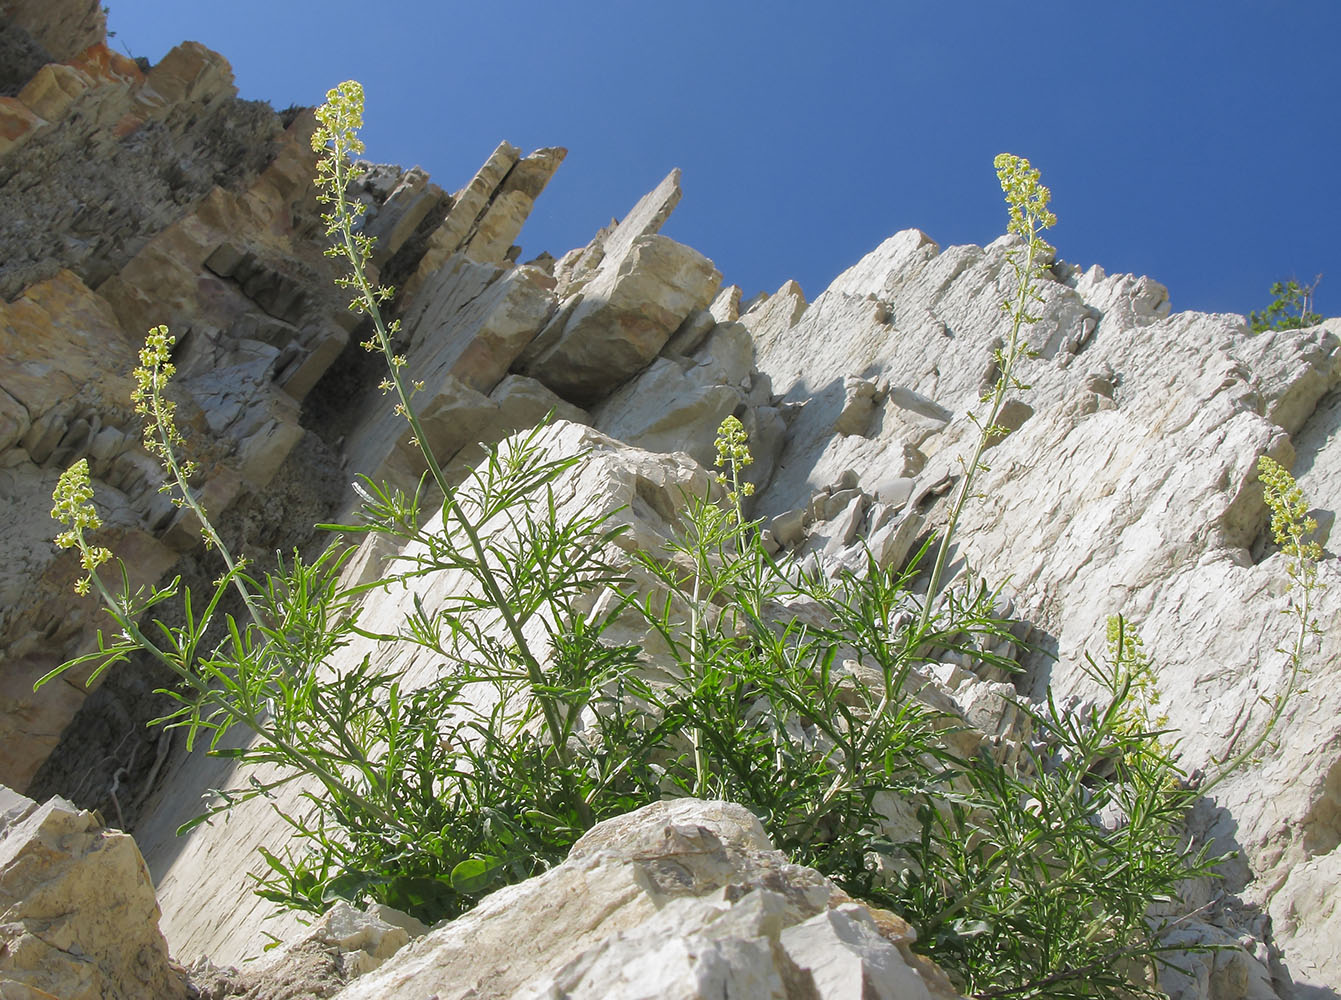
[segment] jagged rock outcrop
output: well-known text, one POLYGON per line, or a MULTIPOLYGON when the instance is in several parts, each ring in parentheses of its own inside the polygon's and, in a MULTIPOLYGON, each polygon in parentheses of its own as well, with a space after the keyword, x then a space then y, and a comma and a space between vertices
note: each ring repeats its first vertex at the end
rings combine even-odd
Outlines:
MULTIPOLYGON (((1160 686, 1188 766, 1212 771, 1259 696, 1270 698, 1284 681, 1285 658, 1275 650, 1289 641, 1283 562, 1263 534, 1266 516, 1254 467, 1261 453, 1295 466, 1302 488, 1326 513, 1339 496, 1332 470, 1341 325, 1251 337, 1241 317, 1170 313, 1166 291, 1151 281, 1057 265, 1029 339, 1038 356, 1020 374, 1032 387, 1017 399, 1017 429, 989 451, 991 470, 976 483, 987 499, 965 509, 958 559, 991 582, 1005 581, 1017 615, 1032 624, 1031 690, 1085 691, 1077 668, 1086 650, 1100 651, 1106 616, 1121 613, 1137 624, 1158 661, 1160 686)), ((847 272, 795 319, 790 307, 755 327, 761 366, 802 410, 790 427, 780 471, 759 503, 762 511, 805 510, 817 490, 856 469, 866 491, 878 495, 901 477, 896 518, 935 518, 936 497, 952 483, 976 429, 968 422, 1003 332, 998 304, 1010 279, 1005 239, 990 247, 941 248, 912 230, 893 237, 847 272), (855 434, 851 378, 887 384, 887 394, 855 434), (899 393, 934 401, 949 422, 911 416, 899 393)), ((1299 981, 1325 984, 1337 974, 1334 933, 1303 929, 1335 920, 1313 889, 1338 842, 1330 810, 1341 690, 1311 683, 1283 718, 1275 751, 1214 789, 1200 829, 1222 849, 1242 850, 1244 862, 1227 885, 1264 904, 1299 981)), ((1318 670, 1341 654, 1341 577, 1330 555, 1319 568, 1327 594, 1318 610, 1322 636, 1308 654, 1318 670)), ((948 666, 943 678, 953 692, 969 678, 948 666)))
POLYGON ((523 158, 517 147, 503 141, 466 187, 453 197, 450 211, 428 238, 426 247, 414 273, 407 281, 404 290, 407 295, 414 296, 427 279, 438 271, 453 254, 461 253, 471 260, 497 265, 514 260, 513 241, 517 238, 534 202, 564 159, 567 151, 559 147, 542 149, 523 158))
MULTIPOLYGON (((226 60, 195 42, 184 43, 147 69, 109 50, 101 34, 84 43, 84 4, 14 5, 3 34, 45 57, 58 49, 68 61, 46 61, 14 95, 0 102, 0 297, 0 462, 7 516, 0 527, 10 558, 0 580, 0 708, 0 779, 26 788, 85 698, 82 677, 68 676, 34 694, 33 681, 92 641, 97 612, 67 600, 75 562, 51 546, 50 495, 60 471, 82 456, 89 459, 108 535, 131 569, 132 586, 155 583, 200 547, 195 528, 157 489, 161 472, 140 443, 139 419, 130 408, 131 372, 146 329, 163 323, 177 335, 179 417, 193 457, 202 467, 201 497, 212 516, 226 525, 239 503, 264 494, 306 434, 302 408, 327 405, 308 397, 348 345, 356 320, 335 286, 313 184, 310 112, 277 115, 265 104, 237 100, 226 60)), ((448 197, 421 171, 366 167, 361 193, 386 268, 414 271, 395 254, 407 245, 462 251, 495 279, 531 204, 562 159, 562 150, 542 150, 528 157, 514 156, 495 184, 448 197), (459 223, 459 238, 448 247, 439 231, 459 223)), ((541 315, 533 319, 513 277, 498 286, 504 301, 475 304, 475 323, 457 343, 463 386, 497 389, 515 356, 554 309, 543 285, 553 281, 537 271, 541 315), (491 361, 485 354, 506 350, 489 339, 520 336, 511 353, 491 361)), ((481 419, 451 432, 462 444, 489 437, 482 429, 508 413, 518 427, 562 402, 512 382, 498 401, 481 400, 481 419)), ((396 431, 360 469, 393 478, 396 431)), ((452 311, 429 297, 420 311, 452 311)), ((309 529, 295 523, 294 541, 309 529)))

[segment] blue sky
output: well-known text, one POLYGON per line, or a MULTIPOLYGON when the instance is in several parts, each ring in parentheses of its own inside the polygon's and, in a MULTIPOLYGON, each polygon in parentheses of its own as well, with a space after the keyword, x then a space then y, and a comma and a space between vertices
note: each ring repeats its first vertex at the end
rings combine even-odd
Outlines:
POLYGON ((424 167, 447 190, 458 189, 503 138, 525 148, 565 145, 570 152, 521 236, 526 257, 580 246, 676 165, 684 169, 684 198, 664 232, 706 253, 748 295, 795 277, 810 298, 885 237, 905 227, 921 228, 943 245, 989 242, 1005 229, 1005 213, 990 163, 1003 150, 1030 157, 1052 189, 1059 221, 1052 240, 1067 261, 1152 276, 1170 287, 1174 308, 1241 312, 1265 306, 1273 280, 1323 274, 1316 305, 1325 315, 1341 314, 1341 75, 1336 66, 1341 2, 1326 0, 1032 4, 963 0, 790 2, 587 0, 366 3, 299 0, 109 0, 114 46, 155 61, 181 39, 199 40, 230 59, 242 95, 277 106, 319 103, 326 88, 349 77, 361 80, 368 94, 366 141, 370 158, 424 167))

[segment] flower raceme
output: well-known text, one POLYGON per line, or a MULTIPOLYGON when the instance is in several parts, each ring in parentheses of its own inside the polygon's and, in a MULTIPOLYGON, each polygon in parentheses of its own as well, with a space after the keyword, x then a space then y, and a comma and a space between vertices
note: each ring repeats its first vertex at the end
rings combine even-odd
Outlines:
POLYGON ((1319 561, 1322 556, 1322 547, 1314 540, 1308 540, 1318 529, 1317 521, 1308 514, 1309 506, 1296 481, 1281 464, 1267 456, 1261 456, 1258 463, 1260 479, 1264 486, 1266 503, 1271 513, 1271 528, 1274 541, 1281 546, 1284 554, 1302 564, 1319 561))
MULTIPOLYGON (((179 461, 175 449, 185 443, 175 421, 176 404, 165 396, 164 388, 177 372, 170 359, 175 340, 166 325, 160 325, 149 329, 144 347, 139 352, 139 365, 133 371, 136 385, 131 397, 136 412, 144 417, 143 442, 146 450, 159 458, 169 476, 160 488, 160 492, 169 493, 177 485, 194 477, 199 471, 194 461, 179 461)), ((184 496, 173 497, 173 503, 179 507, 188 502, 184 496)))
POLYGON ((89 467, 86 459, 80 459, 61 475, 53 495, 54 505, 51 512, 52 518, 69 527, 56 536, 55 542, 61 548, 78 548, 86 575, 77 581, 74 586, 76 593, 82 596, 89 593, 95 569, 112 558, 112 553, 105 547, 88 545, 84 532, 98 529, 102 525, 92 502, 94 494, 90 479, 89 467))
POLYGON ((718 483, 727 489, 727 499, 730 505, 738 510, 744 498, 751 496, 755 488, 753 483, 741 480, 742 470, 754 461, 748 446, 748 435, 741 421, 732 415, 725 418, 719 426, 715 442, 716 458, 715 465, 721 470, 714 475, 718 483))
POLYGON ((1009 231, 1029 241, 1035 238, 1038 231, 1056 225, 1056 216, 1047 208, 1051 198, 1050 189, 1040 183, 1040 171, 1032 167, 1029 159, 1002 152, 993 161, 1007 203, 1010 218, 1009 231))

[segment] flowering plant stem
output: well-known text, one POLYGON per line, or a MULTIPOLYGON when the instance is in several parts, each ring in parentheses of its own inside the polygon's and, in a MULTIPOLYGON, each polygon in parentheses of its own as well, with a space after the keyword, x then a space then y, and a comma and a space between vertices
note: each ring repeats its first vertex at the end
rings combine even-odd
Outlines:
POLYGON ((1204 796, 1245 765, 1255 760, 1262 748, 1268 744, 1307 670, 1304 656, 1309 639, 1321 633, 1313 614, 1313 603, 1318 592, 1317 564, 1324 552, 1314 537, 1318 527, 1316 520, 1308 515, 1309 505, 1293 476, 1278 462, 1263 454, 1258 461, 1258 473, 1264 489, 1264 499, 1269 511, 1272 535, 1286 561, 1289 592, 1293 594, 1283 612, 1295 621, 1290 647, 1276 649, 1287 658, 1284 686, 1269 700, 1263 698, 1270 710, 1261 732, 1243 749, 1235 752, 1235 744, 1248 730, 1251 718, 1237 729, 1225 753, 1212 761, 1216 766, 1216 773, 1200 787, 1204 796))
POLYGON ((995 166, 1010 212, 1010 230, 1024 241, 1022 262, 1016 249, 1009 254, 1017 283, 1013 301, 1003 304, 1011 319, 1010 332, 1004 348, 997 353, 998 378, 986 400, 988 407, 985 417, 976 420, 980 431, 971 457, 964 467, 937 552, 920 618, 920 626, 925 627, 930 620, 933 604, 960 518, 978 472, 983 470, 982 457, 991 443, 1007 432, 997 424, 1007 394, 1011 389, 1024 388, 1014 374, 1015 364, 1026 351, 1021 336, 1023 327, 1037 321, 1029 308, 1037 300, 1038 258, 1050 248, 1042 237, 1041 232, 1055 224, 1057 218, 1047 207, 1051 197, 1049 189, 1039 183, 1040 174, 1026 159, 1003 153, 996 157, 995 166))
MULTIPOLYGON (((972 492, 972 485, 977 473, 985 468, 981 458, 990 444, 1008 431, 996 424, 1009 389, 1024 387, 1014 375, 1014 365, 1026 351, 1021 335, 1024 326, 1037 321, 1030 311, 1030 304, 1039 300, 1037 259, 1050 248, 1041 235, 1042 230, 1056 223, 1056 217, 1047 207, 1051 197, 1049 189, 1039 183, 1040 173, 1025 159, 1004 152, 995 158, 995 165, 1008 207, 1010 218, 1009 230, 1024 240, 1024 257, 1021 263, 1018 250, 1010 252, 1016 283, 1013 300, 1002 305, 1011 317, 1011 332, 1004 348, 997 353, 998 378, 986 401, 989 405, 985 418, 974 418, 980 430, 972 456, 963 469, 947 523, 941 536, 916 627, 916 634, 927 638, 932 632, 933 607, 961 513, 972 492)), ((900 686, 891 686, 878 706, 866 732, 872 735, 900 686)), ((826 801, 841 790, 846 776, 840 771, 831 785, 826 801)), ((858 744, 861 751, 867 750, 869 735, 858 744)))
MULTIPOLYGON (((192 619, 189 595, 186 604, 188 627, 176 633, 160 626, 175 648, 169 651, 143 633, 136 620, 149 606, 175 594, 179 580, 153 594, 149 600, 136 603, 125 585, 121 596, 114 595, 96 571, 91 569, 87 578, 120 630, 120 641, 108 647, 100 640, 98 651, 64 663, 37 681, 36 689, 79 662, 99 661, 90 680, 137 649, 149 653, 186 685, 196 700, 188 718, 188 751, 192 746, 205 707, 214 706, 227 714, 223 725, 203 723, 215 731, 212 748, 230 725, 240 723, 329 790, 349 796, 393 828, 401 828, 396 818, 362 796, 343 779, 269 725, 263 713, 217 689, 195 666, 197 646, 229 582, 238 589, 255 625, 263 627, 260 612, 238 564, 229 557, 227 572, 215 584, 214 594, 198 622, 192 619)), ((78 550, 85 565, 105 562, 98 557, 105 551, 89 545, 84 530, 100 526, 90 502, 62 539, 78 550)), ((82 460, 61 476, 55 495, 58 504, 52 515, 70 514, 64 500, 88 485, 88 464, 82 460)), ((206 539, 214 539, 220 553, 228 552, 202 508, 192 500, 181 500, 199 516, 206 539)), ((182 473, 182 464, 172 459, 176 485, 188 499, 191 494, 182 473)), ((170 428, 170 410, 165 418, 163 407, 149 407, 170 428)), ((172 433, 165 431, 162 438, 166 451, 172 455, 172 433)), ((172 345, 166 327, 154 331, 172 345)), ((161 391, 161 380, 156 379, 151 384, 161 391)))
MULTIPOLYGON (((367 275, 372 242, 354 227, 363 207, 350 202, 346 193, 350 182, 351 154, 364 151, 356 132, 362 127, 364 96, 361 84, 348 80, 327 93, 327 102, 317 111, 320 126, 312 139, 313 149, 327 154, 319 166, 319 184, 323 189, 322 199, 332 207, 325 217, 329 232, 339 240, 327 253, 346 259, 350 273, 339 282, 356 290, 356 300, 350 307, 368 314, 374 326, 374 339, 363 346, 380 351, 388 363, 388 378, 397 400, 396 412, 406 420, 431 477, 465 535, 480 567, 488 567, 488 557, 477 527, 464 515, 411 402, 413 393, 401 371, 406 360, 395 353, 391 338, 399 328, 399 320, 388 327, 379 305, 391 297, 392 289, 374 286, 367 275)), ((571 763, 565 728, 552 698, 543 693, 546 686, 544 672, 494 574, 484 572, 477 576, 508 631, 537 698, 556 754, 564 765, 571 763)))

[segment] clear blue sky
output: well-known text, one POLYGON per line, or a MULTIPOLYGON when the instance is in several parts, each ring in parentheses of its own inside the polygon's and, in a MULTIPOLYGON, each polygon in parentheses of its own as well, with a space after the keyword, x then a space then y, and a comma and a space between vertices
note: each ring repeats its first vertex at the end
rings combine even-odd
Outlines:
POLYGON ((685 197, 664 232, 708 254, 747 295, 796 277, 810 298, 885 237, 905 227, 920 227, 942 244, 989 242, 1006 226, 991 159, 1002 149, 1030 157, 1051 187, 1060 222, 1052 238, 1067 261, 1150 275, 1170 287, 1174 308, 1242 312, 1265 305, 1274 279, 1324 273, 1316 304, 1325 315, 1341 314, 1341 70, 1341 1, 1327 0, 1009 4, 986 0, 735 1, 539 0, 372 3, 341 0, 109 0, 113 45, 154 61, 184 38, 201 41, 230 59, 242 95, 277 106, 318 103, 329 85, 354 77, 368 90, 367 150, 373 159, 423 167, 448 191, 463 185, 500 139, 532 148, 562 144, 570 152, 521 236, 526 256, 578 246, 676 166, 683 167, 685 197))

